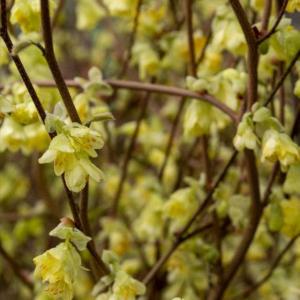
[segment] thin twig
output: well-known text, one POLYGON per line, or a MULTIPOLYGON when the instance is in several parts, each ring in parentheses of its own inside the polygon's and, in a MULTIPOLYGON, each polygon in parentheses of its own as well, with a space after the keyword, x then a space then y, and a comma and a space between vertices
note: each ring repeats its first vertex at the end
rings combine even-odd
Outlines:
POLYGON ((119 75, 119 78, 121 78, 126 74, 128 67, 130 61, 132 56, 132 49, 135 43, 136 38, 137 34, 139 19, 143 0, 138 0, 137 4, 136 5, 136 9, 134 18, 133 23, 133 28, 131 33, 127 50, 126 55, 121 71, 119 75))
POLYGON ((227 163, 219 176, 201 204, 199 206, 197 210, 188 221, 184 227, 177 233, 176 238, 173 244, 170 248, 159 260, 148 273, 143 280, 144 284, 149 284, 155 276, 156 274, 176 249, 181 242, 181 239, 185 239, 185 237, 192 224, 193 224, 198 217, 209 204, 212 196, 216 189, 225 177, 230 167, 234 162, 237 155, 237 151, 234 151, 231 157, 227 163))
POLYGON ((3 258, 8 264, 11 268, 15 274, 25 286, 27 286, 32 292, 34 288, 34 285, 32 281, 26 272, 23 270, 21 268, 18 264, 6 251, 1 244, 1 240, 0 242, 0 254, 3 258))
POLYGON ((49 0, 40 0, 41 10, 41 20, 43 33, 43 37, 45 45, 45 57, 54 79, 65 106, 70 117, 73 122, 81 123, 79 116, 72 100, 72 98, 65 82, 57 62, 56 57, 54 51, 52 33, 50 16, 49 7, 49 0))
POLYGON ((162 256, 160 258, 143 280, 143 283, 147 285, 152 281, 155 276, 170 257, 178 247, 180 245, 196 235, 197 235, 210 228, 211 228, 212 224, 208 224, 201 227, 194 231, 190 234, 184 237, 176 239, 173 244, 167 252, 162 256))
POLYGON ((163 162, 159 171, 158 177, 159 181, 161 181, 163 177, 165 169, 167 165, 173 144, 176 132, 178 125, 184 106, 186 102, 186 101, 184 98, 180 101, 176 115, 172 124, 168 141, 167 146, 166 148, 163 162))
POLYGON ((269 280, 287 252, 289 251, 296 241, 300 236, 300 235, 297 235, 291 239, 281 251, 277 256, 273 262, 267 274, 261 279, 252 286, 244 291, 238 295, 233 298, 235 299, 246 299, 252 294, 260 287, 264 284, 269 280))
POLYGON ((128 148, 126 152, 122 168, 121 175, 115 196, 113 201, 112 210, 112 215, 116 215, 118 210, 120 198, 121 197, 126 178, 127 176, 129 163, 132 157, 136 143, 140 128, 142 120, 144 119, 147 109, 149 101, 151 94, 150 92, 147 92, 142 99, 140 111, 133 134, 131 137, 128 148))
MULTIPOLYGON (((195 49, 194 41, 193 28, 193 16, 192 12, 193 0, 186 0, 184 1, 185 7, 185 12, 187 27, 187 33, 189 53, 189 62, 190 74, 194 77, 198 76, 197 75, 197 69, 195 49)), ((202 157, 206 178, 206 186, 208 187, 210 184, 211 179, 210 172, 211 168, 210 167, 210 161, 208 153, 208 137, 205 135, 201 137, 202 155, 203 153, 202 157)))
POLYGON ((57 25, 61 11, 62 11, 65 3, 65 0, 60 0, 54 13, 54 15, 52 19, 52 30, 54 30, 54 29, 57 25))
POLYGON ((270 37, 270 36, 274 34, 285 12, 286 7, 288 3, 288 0, 284 0, 284 2, 281 7, 280 11, 276 20, 274 24, 267 34, 266 34, 257 41, 258 43, 259 44, 260 44, 270 37))
POLYGON ((261 29, 261 33, 262 31, 263 33, 267 31, 270 17, 272 8, 272 0, 265 0, 265 4, 263 13, 261 29))
MULTIPOLYGON (((237 121, 237 117, 236 112, 231 109, 226 105, 219 100, 212 96, 206 93, 202 93, 202 94, 181 88, 172 86, 168 86, 160 84, 152 83, 145 83, 137 81, 122 80, 112 79, 108 79, 104 81, 114 87, 112 88, 140 91, 170 95, 174 96, 191 98, 208 103, 217 108, 227 115, 235 122, 237 121)), ((41 87, 51 87, 55 86, 55 83, 51 81, 40 80, 33 82, 37 85, 41 87)), ((66 84, 70 87, 76 88, 80 88, 79 84, 72 80, 65 80, 66 84)))
MULTIPOLYGON (((223 280, 218 282, 215 289, 212 289, 208 299, 211 300, 217 300, 222 299, 224 293, 237 272, 239 267, 245 256, 255 235, 262 214, 263 208, 260 201, 259 178, 255 159, 255 155, 253 151, 247 149, 245 152, 245 156, 248 173, 248 178, 251 195, 251 199, 250 218, 242 239, 235 252, 231 261, 225 271, 223 280)), ((257 78, 258 56, 258 52, 255 33, 253 31, 249 22, 245 11, 238 0, 230 0, 230 3, 243 31, 247 44, 248 49, 247 62, 248 75, 247 92, 247 108, 249 112, 252 106, 257 100, 257 93, 258 83, 257 78)))
POLYGON ((268 98, 264 103, 263 105, 266 106, 272 101, 277 92, 284 82, 285 80, 292 70, 297 61, 300 57, 300 52, 299 50, 291 61, 287 68, 280 78, 275 86, 275 87, 268 98))

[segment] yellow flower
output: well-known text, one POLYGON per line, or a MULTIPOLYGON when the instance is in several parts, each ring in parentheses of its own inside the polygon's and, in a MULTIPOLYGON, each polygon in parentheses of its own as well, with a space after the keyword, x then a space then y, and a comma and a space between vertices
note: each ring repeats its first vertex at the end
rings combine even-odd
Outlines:
POLYGON ((111 15, 116 16, 129 16, 129 17, 134 13, 137 2, 137 0, 103 0, 104 3, 108 8, 111 14, 111 15))
POLYGON ((300 224, 299 220, 300 216, 300 200, 295 198, 286 201, 282 201, 281 204, 284 217, 284 221, 283 225, 282 230, 283 233, 290 237, 294 237, 300 233, 300 224))
POLYGON ((262 142, 262 159, 263 161, 267 160, 273 162, 279 160, 282 167, 287 168, 288 166, 299 162, 300 158, 299 148, 297 144, 295 144, 287 134, 278 132, 272 129, 271 130, 267 130, 264 134, 262 142))
POLYGON ((59 299, 70 300, 73 298, 73 285, 80 269, 81 265, 81 259, 79 255, 73 246, 67 242, 66 243, 62 243, 55 247, 38 256, 33 259, 34 263, 36 266, 34 274, 35 278, 40 278, 45 285, 45 292, 51 296, 55 299, 59 299))
POLYGON ((76 16, 77 17, 76 24, 77 28, 81 30, 88 30, 93 29, 95 28, 97 24, 105 14, 104 9, 96 2, 98 1, 90 0, 79 0, 78 2, 77 0, 76 13, 77 11, 76 16))
MULTIPOLYGON (((77 192, 81 191, 84 187, 87 181, 89 176, 96 181, 99 182, 103 177, 101 170, 96 167, 89 159, 87 155, 83 153, 76 153, 75 154, 76 150, 71 143, 65 134, 60 134, 55 137, 52 140, 47 151, 40 157, 39 162, 40 164, 54 162, 54 171, 57 176, 64 174, 65 179, 68 187, 71 191, 77 192)), ((86 144, 83 143, 83 149, 85 149, 86 144)), ((78 140, 81 141, 79 135, 78 140)))
POLYGON ((136 280, 126 273, 126 272, 122 271, 118 271, 116 275, 116 276, 112 290, 113 291, 113 295, 112 299, 115 300, 135 300, 137 295, 142 295, 145 293, 146 289, 144 284, 136 280))
POLYGON ((289 0, 287 5, 286 10, 291 13, 296 11, 300 11, 300 0, 289 0))

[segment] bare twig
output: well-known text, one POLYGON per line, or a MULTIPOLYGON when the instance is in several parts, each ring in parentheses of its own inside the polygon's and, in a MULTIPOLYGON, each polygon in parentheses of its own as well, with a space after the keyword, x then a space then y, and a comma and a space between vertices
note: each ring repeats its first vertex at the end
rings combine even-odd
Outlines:
POLYGON ((122 168, 121 176, 119 182, 115 196, 113 202, 112 211, 112 215, 118 214, 117 213, 119 205, 119 201, 122 193, 125 182, 127 176, 129 163, 135 148, 136 142, 139 132, 142 120, 144 119, 147 109, 149 101, 151 94, 150 92, 147 92, 142 99, 140 111, 136 124, 133 134, 130 140, 128 148, 126 152, 122 168))
POLYGON ((237 155, 237 151, 234 151, 231 157, 227 163, 219 176, 216 180, 214 184, 207 194, 205 198, 191 218, 177 235, 175 240, 173 244, 170 248, 159 260, 148 273, 143 280, 144 284, 149 284, 155 276, 156 274, 176 249, 181 242, 182 239, 186 239, 184 237, 188 235, 187 233, 191 226, 208 205, 210 202, 212 196, 216 189, 225 177, 230 167, 234 162, 237 155))
POLYGON ((267 33, 258 40, 258 44, 262 43, 263 42, 267 39, 272 35, 274 34, 285 12, 286 7, 288 3, 288 0, 284 0, 284 2, 281 8, 277 18, 274 24, 271 29, 270 29, 268 33, 267 33))
POLYGON ((171 151, 173 144, 176 132, 178 125, 184 106, 186 102, 186 101, 184 98, 180 101, 176 115, 172 124, 168 141, 163 162, 159 171, 158 177, 159 181, 161 181, 163 177, 165 169, 167 165, 171 151))
POLYGON ((40 0, 41 10, 41 19, 43 32, 43 36, 45 45, 45 57, 52 74, 65 106, 72 121, 74 122, 81 123, 81 121, 75 107, 71 96, 63 77, 57 62, 54 51, 52 33, 50 16, 49 9, 49 0, 40 0))
POLYGON ((119 75, 119 78, 121 78, 126 74, 128 67, 130 61, 132 56, 132 49, 135 43, 138 27, 139 19, 143 0, 138 0, 137 4, 136 5, 136 10, 133 22, 133 28, 131 33, 127 50, 126 55, 121 71, 119 75))
POLYGON ((60 0, 54 13, 54 15, 52 19, 52 29, 53 31, 56 26, 59 19, 60 14, 63 9, 65 2, 65 0, 60 0))
POLYGON ((264 103, 264 106, 267 106, 273 99, 277 92, 280 88, 284 82, 285 80, 292 70, 294 66, 300 57, 300 52, 299 50, 291 61, 287 68, 280 78, 275 86, 275 87, 268 98, 264 103))
POLYGON ((28 272, 23 271, 17 262, 8 254, 1 244, 1 240, 0 242, 0 254, 3 258, 8 264, 11 268, 15 274, 25 286, 27 286, 32 292, 34 288, 34 286, 32 281, 30 278, 27 273, 28 272))
MULTIPOLYGON (((250 217, 249 222, 242 239, 236 250, 230 263, 225 271, 224 277, 222 281, 219 281, 215 289, 213 289, 209 296, 209 300, 217 300, 222 299, 224 293, 237 272, 239 267, 245 256, 255 235, 261 216, 263 209, 260 200, 259 179, 254 152, 250 150, 245 150, 245 156, 248 173, 248 178, 251 194, 251 200, 250 217)), ((257 90, 258 86, 257 77, 258 55, 256 37, 247 18, 245 11, 238 0, 230 0, 230 3, 243 31, 247 43, 248 49, 247 66, 248 72, 247 95, 247 109, 251 110, 252 105, 257 101, 257 90)))
MULTIPOLYGON (((108 79, 104 81, 114 87, 112 88, 140 91, 170 95, 174 96, 191 98, 206 102, 212 105, 220 110, 230 117, 235 123, 237 120, 236 112, 231 109, 226 105, 211 95, 205 93, 201 94, 196 92, 190 91, 183 88, 152 83, 145 83, 137 81, 120 80, 112 79, 108 79)), ((41 80, 39 81, 35 81, 34 83, 41 87, 52 87, 56 85, 51 81, 47 81, 41 80)), ((79 84, 71 80, 66 80, 65 82, 69 87, 80 88, 79 84)))
POLYGON ((257 282, 252 286, 244 291, 238 295, 233 298, 237 299, 246 299, 252 294, 260 287, 264 284, 270 279, 273 274, 273 273, 280 263, 285 255, 291 248, 299 237, 300 235, 297 235, 291 239, 281 251, 277 256, 273 262, 269 270, 266 275, 257 282))
POLYGON ((262 31, 263 33, 267 31, 270 17, 272 8, 272 0, 265 0, 265 4, 263 13, 261 29, 261 33, 262 31))

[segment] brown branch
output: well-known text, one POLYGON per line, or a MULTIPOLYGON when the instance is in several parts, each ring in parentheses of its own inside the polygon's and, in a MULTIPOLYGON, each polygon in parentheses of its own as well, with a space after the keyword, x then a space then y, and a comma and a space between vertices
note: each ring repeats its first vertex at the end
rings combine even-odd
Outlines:
POLYGON ((85 187, 81 193, 80 201, 79 214, 82 226, 85 234, 91 237, 92 237, 91 232, 90 226, 88 218, 88 206, 89 188, 89 184, 88 181, 85 187))
MULTIPOLYGON (((39 98, 27 73, 25 69, 23 64, 18 56, 11 56, 23 81, 34 103, 40 117, 43 122, 45 122, 46 114, 39 98)), ((6 0, 1 0, 1 28, 0 30, 1 36, 10 54, 12 52, 13 46, 12 42, 8 34, 7 27, 7 17, 6 0)), ((80 218, 78 217, 78 213, 76 205, 72 193, 68 189, 64 179, 62 175, 63 184, 65 188, 71 209, 75 222, 78 226, 79 229, 81 229, 80 218)), ((104 267, 100 270, 103 274, 107 273, 106 267, 99 256, 98 258, 97 264, 103 264, 104 267)), ((96 255, 94 250, 88 249, 93 254, 94 258, 96 255)), ((48 1, 41 0, 41 4, 46 3, 46 1, 48 5, 48 1)), ((54 134, 49 134, 50 138, 54 138, 54 134)), ((50 23, 48 19, 49 25, 50 23)), ((75 112, 76 110, 74 106, 75 112)))
POLYGON ((190 64, 189 62, 190 74, 195 77, 196 77, 197 70, 196 61, 195 47, 194 43, 193 26, 193 21, 192 8, 193 0, 185 0, 184 3, 185 13, 185 17, 187 25, 187 36, 188 42, 189 56, 190 64))
POLYGON ((1 37, 2 38, 11 57, 14 62, 23 82, 24 82, 25 85, 32 99, 40 117, 43 123, 45 121, 46 115, 40 100, 27 73, 18 55, 12 55, 13 45, 13 44, 10 37, 9 38, 7 23, 7 13, 6 0, 1 0, 1 27, 0 31, 1 37))
POLYGON ((277 18, 274 24, 271 29, 270 29, 268 33, 267 33, 257 41, 258 43, 259 44, 260 44, 270 37, 270 36, 274 34, 285 12, 286 7, 288 3, 288 0, 284 0, 277 18))
POLYGON ((54 79, 65 106, 70 117, 73 122, 81 123, 79 116, 75 107, 68 89, 61 72, 56 59, 54 51, 52 33, 50 16, 49 9, 49 4, 48 0, 40 0, 41 10, 41 20, 43 33, 43 37, 45 45, 45 57, 54 79))
MULTIPOLYGON (((241 263, 244 259, 254 237, 262 214, 263 208, 260 201, 259 178, 255 159, 255 155, 253 151, 247 149, 245 152, 245 157, 247 166, 249 186, 250 184, 251 200, 250 217, 248 225, 243 235, 243 237, 235 252, 231 261, 225 271, 223 280, 218 282, 216 288, 212 290, 209 296, 208 300, 217 300, 222 299, 224 293, 237 272, 241 263)), ((257 91, 258 83, 257 78, 258 56, 256 37, 247 18, 246 12, 245 11, 238 0, 230 0, 230 3, 243 31, 247 44, 248 49, 247 62, 248 75, 247 92, 247 108, 250 112, 252 106, 257 100, 257 91)))
MULTIPOLYGON (((279 89, 279 100, 280 104, 279 119, 282 125, 286 124, 285 123, 285 105, 286 101, 285 96, 285 89, 284 84, 282 84, 279 89)), ((281 77, 283 75, 284 71, 284 62, 280 62, 279 66, 279 70, 278 75, 281 77)))
POLYGON ((270 17, 272 8, 272 0, 265 0, 265 4, 263 13, 261 29, 261 33, 262 31, 263 33, 267 31, 270 17))
POLYGON ((0 242, 0 254, 3 258, 8 264, 11 268, 15 274, 25 286, 27 286, 32 292, 34 288, 34 285, 32 281, 28 275, 24 270, 22 270, 18 263, 8 254, 1 244, 1 240, 0 242))
MULTIPOLYGON (((189 62, 190 74, 194 77, 198 76, 197 75, 197 69, 195 49, 194 41, 193 28, 193 16, 192 12, 193 0, 186 0, 184 1, 185 11, 185 17, 187 24, 187 33, 189 53, 189 62)), ((205 135, 201 137, 201 144, 203 152, 202 159, 203 161, 206 178, 206 186, 208 187, 210 184, 211 179, 210 172, 211 168, 210 167, 210 161, 208 153, 208 137, 205 135)))
POLYGON ((167 145, 165 152, 164 158, 163 162, 159 171, 158 177, 159 181, 161 181, 163 177, 165 169, 167 165, 171 151, 173 144, 176 132, 178 125, 184 106, 186 102, 186 101, 184 98, 180 100, 180 104, 179 104, 177 112, 173 122, 172 121, 172 126, 171 128, 169 137, 167 145))
POLYGON ((190 234, 185 237, 179 238, 176 239, 173 244, 167 252, 162 256, 160 258, 143 280, 143 284, 147 285, 152 281, 155 276, 177 248, 183 243, 189 239, 197 235, 210 228, 211 228, 212 224, 211 223, 201 227, 194 231, 190 234))
POLYGON ((250 112, 252 106, 257 100, 257 77, 258 57, 257 40, 254 31, 253 31, 249 22, 245 11, 238 0, 230 0, 230 3, 240 24, 242 30, 244 34, 247 44, 248 48, 247 63, 248 76, 247 93, 247 108, 250 112))
POLYGON ((130 61, 132 56, 132 49, 135 43, 136 38, 137 34, 139 19, 143 0, 138 0, 137 4, 136 5, 136 10, 133 22, 133 29, 131 33, 129 42, 126 55, 121 71, 119 75, 119 78, 121 78, 126 74, 128 67, 130 61))
POLYGON ((56 26, 57 26, 57 22, 58 22, 61 11, 62 11, 65 4, 65 0, 60 0, 56 9, 54 13, 54 15, 52 19, 52 29, 53 31, 56 26))
MULTIPOLYGON (((181 88, 172 86, 168 86, 160 84, 150 83, 145 83, 137 81, 133 81, 112 79, 108 79, 104 81, 109 84, 114 88, 131 90, 148 92, 153 93, 165 94, 174 96, 192 98, 196 100, 203 101, 210 104, 218 109, 227 115, 236 123, 237 120, 236 112, 231 109, 226 105, 211 95, 207 94, 202 94, 181 88)), ((33 82, 41 87, 51 87, 55 86, 53 82, 49 81, 40 80, 33 82)), ((76 88, 80 88, 79 84, 71 80, 65 80, 66 84, 70 87, 76 88)))

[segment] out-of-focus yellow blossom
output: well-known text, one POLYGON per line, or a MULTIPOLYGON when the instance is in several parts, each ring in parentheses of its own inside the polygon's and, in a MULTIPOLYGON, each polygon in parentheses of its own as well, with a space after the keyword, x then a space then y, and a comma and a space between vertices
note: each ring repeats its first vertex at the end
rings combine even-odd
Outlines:
MULTIPOLYGON (((226 104, 231 108, 235 110, 238 108, 239 102, 239 98, 244 94, 246 87, 246 74, 230 68, 215 75, 207 76, 203 76, 199 78, 187 77, 186 83, 188 88, 197 92, 207 92, 226 104)), ((187 108, 184 119, 184 133, 191 136, 197 136, 209 133, 215 127, 222 130, 229 122, 229 118, 216 109, 209 104, 194 100, 187 108)))
POLYGON ((157 240, 161 237, 163 230, 164 221, 163 216, 163 201, 159 195, 153 194, 147 202, 147 203, 139 217, 135 220, 134 225, 135 230, 139 238, 144 241, 153 241, 153 242, 157 240))
POLYGON ((111 272, 110 274, 100 279, 100 281, 96 285, 92 293, 98 295, 96 294, 100 293, 96 299, 121 300, 135 300, 139 296, 145 295, 146 289, 145 285, 132 277, 127 273, 121 269, 119 258, 113 252, 105 250, 102 255, 102 258, 104 262, 108 267, 111 272), (109 291, 103 293, 103 291, 109 286, 109 291), (110 288, 111 284, 113 286, 110 288))
POLYGON ((40 27, 40 5, 38 0, 16 0, 14 3, 11 13, 11 15, 10 19, 12 23, 13 24, 17 24, 21 27, 22 31, 27 32, 38 31, 40 27))
POLYGON ((38 121, 38 114, 33 102, 30 97, 28 91, 24 85, 19 83, 15 83, 11 89, 11 93, 5 92, 1 95, 0 102, 0 110, 2 113, 10 115, 15 121, 21 124, 26 125, 38 121))
POLYGON ((135 300, 137 296, 139 296, 143 295, 146 291, 145 285, 142 283, 136 280, 123 271, 118 271, 116 275, 114 283, 112 289, 113 297, 112 295, 111 299, 116 300, 135 300))
POLYGON ((205 52, 205 53, 203 61, 199 67, 197 73, 198 76, 212 75, 218 73, 216 72, 220 71, 222 64, 222 55, 217 51, 213 49, 209 49, 209 46, 205 52))
POLYGON ((129 249, 131 245, 131 237, 129 232, 126 226, 119 221, 108 217, 106 218, 102 218, 101 221, 102 231, 100 235, 100 238, 104 240, 108 239, 109 244, 108 245, 110 250, 117 254, 119 256, 123 256, 129 249))
POLYGON ((300 80, 297 80, 297 81, 294 88, 294 94, 298 97, 300 97, 300 80))
POLYGON ((1 181, 0 190, 0 203, 3 201, 9 200, 10 202, 13 200, 22 199, 22 197, 26 197, 27 193, 29 189, 29 182, 28 180, 15 165, 10 164, 6 164, 4 168, 1 170, 0 175, 0 183, 1 181))
POLYGON ((0 45, 0 66, 7 64, 8 64, 9 60, 8 52, 6 47, 2 39, 1 38, 0 45))
POLYGON ((22 148, 23 143, 24 145, 25 137, 23 127, 11 118, 8 117, 7 116, 2 124, 0 131, 0 141, 1 139, 0 151, 4 151, 5 149, 9 149, 9 151, 15 152, 22 148))
POLYGON ((289 0, 287 5, 286 10, 291 13, 296 11, 300 11, 300 0, 289 0))
POLYGON ((277 59, 282 60, 289 62, 296 54, 300 49, 300 33, 291 23, 291 19, 283 18, 280 23, 275 34, 270 38, 270 45, 275 52, 277 59))
POLYGON ((149 44, 145 43, 138 43, 134 46, 133 51, 133 61, 137 63, 139 68, 139 73, 140 79, 144 79, 157 75, 158 72, 160 67, 160 61, 158 55, 155 51, 149 44))
POLYGON ((168 4, 166 0, 158 2, 150 1, 143 6, 140 14, 140 18, 139 27, 138 29, 141 36, 152 35, 160 33, 168 21, 168 4))
MULTIPOLYGON (((162 59, 161 63, 161 67, 167 70, 180 70, 185 67, 189 60, 189 51, 187 39, 185 32, 172 32, 164 37, 160 42, 161 47, 165 53, 164 57, 162 59)), ((207 39, 201 31, 196 31, 193 36, 194 40, 195 52, 196 59, 199 57, 203 49, 207 39)), ((202 64, 200 69, 204 68, 202 64)))
POLYGON ((136 9, 137 4, 137 0, 103 0, 103 2, 107 7, 108 8, 111 15, 115 16, 132 17, 136 9))
MULTIPOLYGON (((10 20, 12 24, 18 24, 23 32, 27 33, 30 32, 38 32, 40 29, 40 4, 39 0, 16 0, 13 5, 11 13, 10 20)), ((51 13, 56 5, 55 1, 51 0, 50 3, 50 7, 51 13)))
POLYGON ((171 226, 171 231, 173 232, 181 228, 191 216, 195 211, 197 209, 198 203, 195 192, 192 188, 185 188, 176 191, 170 196, 169 200, 165 203, 163 211, 166 217, 172 219, 171 226))
POLYGON ((89 30, 94 29, 105 14, 104 8, 100 6, 98 2, 93 0, 78 0, 76 4, 76 27, 80 30, 89 30))
POLYGON ((211 125, 218 120, 216 111, 214 107, 207 103, 202 102, 198 100, 193 100, 188 106, 185 113, 183 126, 184 128, 184 133, 186 136, 195 137, 210 133, 211 125))
POLYGON ((299 221, 300 215, 300 200, 297 198, 291 198, 290 200, 286 200, 281 202, 281 205, 283 213, 284 219, 284 223, 282 228, 282 232, 288 236, 290 237, 294 237, 300 233, 300 225, 299 221))
POLYGON ((299 183, 300 177, 300 164, 296 164, 290 166, 283 186, 284 192, 288 194, 292 194, 297 193, 295 194, 300 194, 300 187, 299 183))
POLYGON ((251 4, 252 7, 259 11, 262 11, 263 10, 265 5, 265 1, 263 0, 251 0, 250 4, 251 4))
POLYGON ((271 129, 266 131, 263 137, 262 144, 262 160, 265 161, 267 160, 271 162, 275 162, 278 160, 283 168, 284 169, 291 165, 298 163, 300 159, 300 154, 298 145, 294 143, 288 135, 284 133, 281 133, 271 129))
POLYGON ((80 84, 87 96, 94 97, 99 95, 97 94, 108 96, 112 94, 112 89, 110 85, 106 83, 103 79, 103 76, 101 70, 95 67, 92 67, 88 72, 88 79, 80 78, 82 77, 77 77, 76 76, 75 81, 80 84))
POLYGON ((226 49, 236 55, 245 55, 247 47, 246 46, 246 42, 244 36, 236 18, 235 17, 232 11, 228 5, 220 5, 216 12, 216 17, 215 17, 212 25, 214 34, 212 39, 211 46, 219 51, 226 49))

